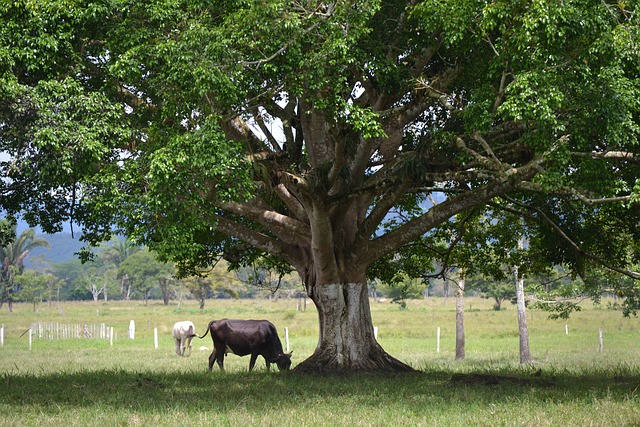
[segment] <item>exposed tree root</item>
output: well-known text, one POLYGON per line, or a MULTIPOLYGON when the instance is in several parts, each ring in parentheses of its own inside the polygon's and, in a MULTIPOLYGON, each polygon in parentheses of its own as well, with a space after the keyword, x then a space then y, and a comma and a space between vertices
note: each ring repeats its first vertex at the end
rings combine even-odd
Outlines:
POLYGON ((299 373, 310 374, 343 374, 373 372, 414 372, 415 370, 408 365, 394 358, 383 351, 375 351, 367 358, 363 360, 350 360, 337 354, 328 352, 316 351, 313 355, 295 367, 294 371, 299 373))

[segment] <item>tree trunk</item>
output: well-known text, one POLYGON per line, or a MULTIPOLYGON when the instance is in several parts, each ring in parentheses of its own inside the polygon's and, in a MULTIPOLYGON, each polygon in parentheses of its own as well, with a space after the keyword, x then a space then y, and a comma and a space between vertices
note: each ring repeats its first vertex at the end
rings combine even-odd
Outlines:
POLYGON ((519 275, 519 270, 516 266, 515 272, 517 307, 519 331, 520 345, 520 364, 528 364, 532 363, 532 360, 529 347, 528 326, 527 326, 525 301, 524 294, 524 281, 523 277, 519 275))
POLYGON ((387 354, 375 340, 369 304, 367 285, 362 283, 336 284, 315 285, 311 297, 318 310, 320 328, 318 345, 313 355, 297 366, 296 371, 308 373, 327 373, 381 371, 412 371, 412 368, 387 354))
POLYGON ((167 306, 169 305, 170 295, 170 283, 169 279, 165 278, 160 278, 159 281, 159 286, 161 290, 164 305, 167 306))
POLYGON ((461 274, 456 292, 456 349, 455 360, 465 360, 465 339, 464 316, 464 300, 465 280, 464 275, 461 274))

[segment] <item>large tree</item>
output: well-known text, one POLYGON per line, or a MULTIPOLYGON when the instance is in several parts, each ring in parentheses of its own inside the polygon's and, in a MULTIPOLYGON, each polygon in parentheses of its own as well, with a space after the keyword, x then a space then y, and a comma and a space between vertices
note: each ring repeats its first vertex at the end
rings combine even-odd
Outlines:
POLYGON ((0 149, 11 154, 2 164, 2 207, 50 230, 68 218, 83 225, 87 240, 102 240, 116 229, 172 260, 185 275, 211 265, 221 252, 235 265, 249 264, 255 257, 268 256, 297 270, 319 313, 319 341, 315 352, 295 369, 312 372, 410 369, 387 354, 374 338, 367 289, 367 275, 391 265, 396 254, 458 214, 490 205, 528 217, 552 259, 585 268, 585 258, 625 272, 633 254, 628 245, 637 241, 638 210, 629 207, 638 193, 639 41, 637 1, 617 2, 578 0, 557 1, 395 0, 350 1, 84 0, 17 0, 0 5, 0 149), (594 230, 607 230, 607 252, 594 230))

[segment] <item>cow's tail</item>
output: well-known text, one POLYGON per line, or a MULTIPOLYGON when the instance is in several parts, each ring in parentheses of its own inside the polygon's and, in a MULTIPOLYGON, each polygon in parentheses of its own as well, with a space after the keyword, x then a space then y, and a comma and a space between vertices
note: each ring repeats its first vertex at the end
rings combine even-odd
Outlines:
POLYGON ((200 336, 197 337, 201 339, 202 339, 206 337, 209 332, 211 328, 211 326, 215 321, 213 320, 211 321, 210 321, 206 329, 206 331, 204 335, 200 336))
POLYGON ((187 338, 199 337, 197 333, 195 332, 195 328, 192 324, 191 326, 190 324, 187 338))

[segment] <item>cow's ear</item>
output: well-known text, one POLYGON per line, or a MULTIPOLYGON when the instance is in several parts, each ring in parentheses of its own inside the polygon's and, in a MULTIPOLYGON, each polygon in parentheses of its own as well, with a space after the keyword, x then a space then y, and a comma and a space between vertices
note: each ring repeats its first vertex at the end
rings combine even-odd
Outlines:
POLYGON ((290 357, 292 355, 293 351, 293 350, 287 354, 286 355, 290 357))

